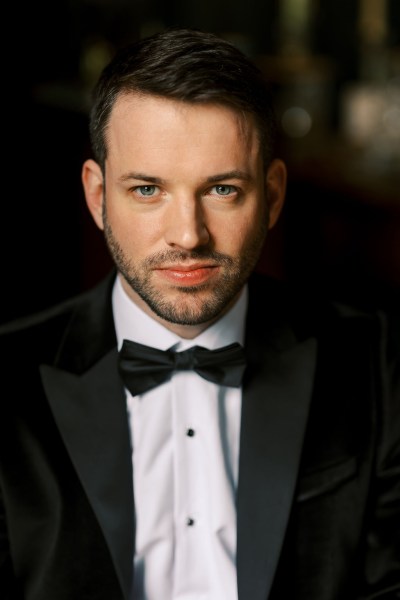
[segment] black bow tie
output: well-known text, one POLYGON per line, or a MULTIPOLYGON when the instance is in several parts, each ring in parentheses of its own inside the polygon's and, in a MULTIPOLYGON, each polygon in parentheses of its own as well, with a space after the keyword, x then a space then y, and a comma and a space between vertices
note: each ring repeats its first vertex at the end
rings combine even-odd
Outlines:
POLYGON ((126 387, 133 396, 147 391, 168 380, 174 371, 185 370, 193 370, 207 380, 223 386, 240 387, 246 364, 243 347, 238 342, 215 350, 209 350, 198 345, 181 352, 177 352, 170 350, 163 351, 124 339, 119 355, 119 368, 121 376, 126 387))

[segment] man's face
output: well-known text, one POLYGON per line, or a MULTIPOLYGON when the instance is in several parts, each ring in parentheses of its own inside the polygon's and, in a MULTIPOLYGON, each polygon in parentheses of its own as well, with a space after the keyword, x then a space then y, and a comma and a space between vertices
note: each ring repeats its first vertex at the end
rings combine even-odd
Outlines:
POLYGON ((148 95, 126 94, 118 98, 112 111, 107 132, 108 157, 106 161, 104 182, 99 166, 88 160, 83 169, 83 179, 89 207, 98 225, 104 230, 108 246, 129 296, 148 313, 182 335, 182 330, 187 329, 187 338, 196 334, 221 315, 232 305, 257 262, 268 227, 276 220, 284 194, 284 166, 277 160, 265 174, 256 130, 252 121, 223 106, 207 104, 190 104, 148 95), (272 205, 273 215, 268 210, 268 202, 272 205))

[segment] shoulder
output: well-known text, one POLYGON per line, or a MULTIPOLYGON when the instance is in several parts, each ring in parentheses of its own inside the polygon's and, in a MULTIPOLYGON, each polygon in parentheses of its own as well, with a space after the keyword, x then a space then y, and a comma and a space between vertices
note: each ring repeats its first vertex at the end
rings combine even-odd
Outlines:
POLYGON ((332 338, 353 335, 356 339, 362 332, 376 342, 380 336, 384 335, 386 318, 380 311, 367 310, 351 303, 337 300, 299 286, 288 281, 279 280, 255 272, 249 281, 249 314, 248 326, 266 331, 276 328, 277 324, 284 324, 292 329, 296 338, 300 340, 308 337, 325 338, 332 338))
POLYGON ((70 325, 81 315, 91 313, 98 302, 110 298, 112 285, 115 276, 113 272, 92 289, 88 290, 44 310, 0 325, 0 350, 3 357, 14 355, 16 350, 31 362, 51 361, 70 325))

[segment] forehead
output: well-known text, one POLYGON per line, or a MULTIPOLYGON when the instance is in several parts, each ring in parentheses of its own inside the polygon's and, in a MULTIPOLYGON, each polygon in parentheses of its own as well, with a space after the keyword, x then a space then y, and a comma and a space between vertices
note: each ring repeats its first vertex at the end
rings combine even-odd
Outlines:
POLYGON ((219 151, 238 153, 255 156, 259 154, 259 141, 256 127, 252 116, 221 104, 211 103, 191 103, 163 97, 133 93, 125 93, 118 96, 111 112, 106 133, 106 139, 109 152, 122 151, 122 144, 134 146, 138 149, 151 145, 154 150, 168 150, 179 147, 184 151, 208 146, 214 149, 215 153, 219 151))

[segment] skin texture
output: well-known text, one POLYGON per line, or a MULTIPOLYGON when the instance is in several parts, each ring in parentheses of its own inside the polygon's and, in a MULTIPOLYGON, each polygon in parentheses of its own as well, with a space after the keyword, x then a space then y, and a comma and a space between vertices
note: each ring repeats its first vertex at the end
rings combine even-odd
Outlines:
POLYGON ((215 104, 191 104, 155 96, 130 93, 119 96, 112 111, 107 131, 108 154, 104 174, 96 162, 89 160, 83 164, 82 177, 88 207, 98 227, 104 231, 107 243, 120 274, 124 288, 132 300, 148 314, 182 337, 194 338, 232 306, 256 264, 268 230, 278 219, 284 200, 287 170, 281 160, 274 160, 265 173, 255 126, 250 116, 241 115, 228 108, 215 104))

